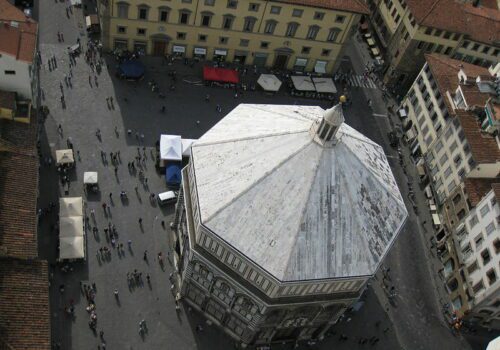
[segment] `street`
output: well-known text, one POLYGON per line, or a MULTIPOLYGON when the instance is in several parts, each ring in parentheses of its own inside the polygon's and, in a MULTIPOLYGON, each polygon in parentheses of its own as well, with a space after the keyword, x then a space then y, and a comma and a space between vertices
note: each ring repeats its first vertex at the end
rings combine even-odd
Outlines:
MULTIPOLYGON (((213 327, 204 326, 204 332, 197 332, 195 326, 205 321, 186 307, 177 312, 168 279, 173 267, 168 262, 162 267, 157 260, 158 253, 168 256, 168 240, 173 206, 159 207, 150 195, 165 191, 165 180, 156 170, 154 160, 155 144, 161 133, 181 135, 185 138, 198 138, 238 104, 245 103, 319 105, 324 108, 330 107, 332 102, 294 98, 283 90, 273 97, 258 91, 248 91, 236 98, 232 89, 206 87, 192 82, 201 80, 202 62, 190 67, 179 61, 170 66, 164 65, 161 58, 145 57, 146 77, 138 83, 119 80, 114 76, 116 63, 111 55, 104 55, 105 62, 101 74, 95 73, 80 54, 72 68, 71 84, 65 84, 65 75, 71 76, 67 49, 80 37, 82 48, 87 49, 82 10, 74 8, 68 17, 65 2, 39 1, 36 11, 40 25, 39 40, 42 62, 40 73, 42 102, 50 112, 43 126, 40 137, 44 157, 54 156, 55 150, 67 148, 68 137, 74 146, 76 157, 76 169, 70 176, 69 196, 84 196, 89 224, 87 228, 87 260, 70 264, 72 270, 64 273, 56 262, 57 255, 56 212, 43 217, 39 227, 40 257, 48 260, 51 265, 51 294, 52 340, 63 349, 94 349, 105 343, 108 349, 228 349, 233 347, 231 339, 213 327), (97 325, 95 333, 89 327, 89 314, 83 285, 96 285, 95 298, 97 325), (86 196, 83 191, 83 171, 98 171, 100 194, 86 196), (109 225, 115 225, 118 237, 115 244, 123 244, 123 250, 114 247, 103 231, 109 225), (137 158, 146 180, 140 181, 138 174, 126 166, 137 158), (142 274, 143 283, 129 284, 126 274, 135 271, 142 274), (167 97, 159 98, 147 84, 153 78, 167 97), (167 72, 177 70, 176 91, 169 91, 171 80, 167 72), (111 250, 110 258, 102 258, 99 249, 105 246, 111 250), (115 168, 110 161, 110 152, 120 154, 115 168), (56 57, 57 68, 49 70, 48 59, 56 57), (120 191, 127 191, 128 200, 120 200, 120 191), (145 321, 147 331, 140 332, 140 320, 145 321), (57 32, 63 32, 64 42, 58 42, 57 32), (64 311, 74 304, 74 314, 64 311), (61 104, 61 92, 64 92, 65 108, 61 104), (222 106, 222 114, 215 111, 218 104, 222 106), (108 162, 103 161, 101 151, 106 153, 108 162), (102 209, 103 202, 109 207, 109 212, 102 209), (210 102, 205 102, 205 95, 210 94, 210 102), (149 274, 151 283, 145 282, 149 274)), ((360 343, 363 338, 379 337, 378 349, 472 349, 462 336, 452 334, 441 313, 441 305, 445 302, 443 284, 437 276, 439 266, 428 245, 433 228, 421 224, 429 221, 426 201, 421 191, 416 191, 420 217, 416 216, 407 200, 410 217, 386 260, 385 267, 391 269, 389 286, 394 286, 397 294, 393 301, 389 302, 381 271, 364 295, 364 304, 359 311, 347 315, 332 331, 332 335, 311 349, 347 349, 369 347, 360 343), (340 341, 340 335, 345 335, 348 340, 340 341)), ((408 181, 418 190, 418 177, 404 146, 407 176, 397 161, 397 151, 390 147, 386 133, 400 121, 389 114, 380 90, 372 87, 350 87, 352 105, 345 110, 345 122, 383 146, 405 199, 408 192, 408 181), (366 103, 368 98, 374 102, 370 109, 366 103)), ((40 170, 40 208, 47 208, 64 194, 55 166, 42 163, 40 170)), ((344 65, 362 75, 365 60, 359 43, 354 42, 348 49, 344 65)), ((254 81, 259 77, 251 72, 243 80, 254 81)), ((305 343, 300 348, 310 348, 305 343)))

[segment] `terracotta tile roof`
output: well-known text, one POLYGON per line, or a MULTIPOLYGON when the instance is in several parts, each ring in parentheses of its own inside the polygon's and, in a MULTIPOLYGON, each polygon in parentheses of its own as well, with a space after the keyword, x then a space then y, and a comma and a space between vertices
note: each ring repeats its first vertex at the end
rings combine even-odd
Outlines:
MULTIPOLYGON (((481 42, 492 44, 500 41, 500 12, 498 8, 484 7, 475 7, 468 3, 465 4, 455 0, 406 0, 409 8, 418 23, 425 26, 431 27, 464 34, 468 34, 471 39, 481 42)), ((488 6, 492 5, 488 2, 488 6)))
POLYGON ((13 5, 7 0, 0 0, 0 21, 8 21, 12 20, 20 22, 24 22, 30 19, 24 14, 25 13, 13 5))
POLYGON ((0 108, 2 108, 14 110, 16 105, 16 93, 14 92, 0 90, 0 108))
POLYGON ((0 349, 29 350, 50 350, 50 321, 49 298, 48 267, 46 261, 26 260, 7 258, 0 258, 0 349))
POLYGON ((8 120, 0 120, 0 127, 1 133, 0 141, 0 256, 9 256, 23 258, 35 258, 37 254, 37 220, 36 213, 38 186, 38 158, 36 148, 36 120, 29 125, 8 120))
POLYGON ((275 0, 273 1, 306 6, 314 7, 351 12, 361 14, 369 14, 369 10, 367 6, 363 1, 359 0, 275 0))
POLYGON ((498 182, 491 185, 494 191, 496 200, 500 205, 500 179, 497 179, 498 182))
POLYGON ((19 23, 18 27, 10 26, 12 25, 6 23, 0 24, 0 53, 7 54, 13 56, 18 60, 19 60, 31 63, 33 59, 36 49, 36 43, 37 23, 19 23))
POLYGON ((498 200, 499 199, 500 191, 500 178, 465 178, 464 180, 465 190, 468 196, 470 203, 474 208, 482 199, 482 198, 492 190, 492 187, 495 191, 495 194, 498 200))
POLYGON ((467 141, 470 146, 472 155, 475 162, 479 164, 484 163, 493 163, 500 162, 500 150, 496 141, 492 135, 481 131, 481 127, 478 120, 471 111, 459 110, 455 110, 456 114, 459 120, 467 141))
MULTIPOLYGON (((432 75, 436 81, 437 85, 450 114, 452 113, 453 109, 446 97, 446 91, 454 92, 457 88, 459 84, 458 72, 462 69, 468 76, 474 79, 478 76, 483 75, 490 75, 487 68, 481 67, 457 60, 438 54, 425 54, 425 58, 431 71, 432 75)), ((475 84, 472 89, 479 90, 475 84)))

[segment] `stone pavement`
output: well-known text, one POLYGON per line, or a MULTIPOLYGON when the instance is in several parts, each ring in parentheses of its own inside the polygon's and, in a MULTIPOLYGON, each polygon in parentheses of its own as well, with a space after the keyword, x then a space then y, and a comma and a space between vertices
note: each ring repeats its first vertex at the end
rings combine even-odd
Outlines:
MULTIPOLYGON (((114 77, 115 63, 111 57, 105 57, 108 65, 98 77, 96 88, 92 71, 81 55, 73 69, 73 88, 65 87, 64 74, 69 74, 69 64, 66 47, 76 42, 77 37, 82 34, 83 14, 77 8, 67 19, 65 2, 42 1, 40 5, 40 46, 44 67, 41 71, 42 103, 51 110, 41 134, 42 150, 46 156, 65 146, 69 136, 80 155, 72 179, 69 195, 87 198, 87 216, 95 209, 95 221, 90 219, 90 227, 98 227, 99 233, 94 237, 91 229, 87 231, 87 260, 72 265, 73 271, 64 274, 55 262, 57 254, 56 234, 52 226, 56 221, 56 212, 42 221, 40 229, 40 255, 52 262, 51 299, 53 340, 61 343, 61 349, 93 349, 102 341, 88 327, 89 315, 85 309, 87 304, 79 283, 96 283, 97 333, 102 329, 109 349, 232 349, 232 341, 213 327, 204 327, 205 331, 199 334, 194 331, 196 324, 202 321, 199 316, 186 310, 176 313, 168 279, 171 267, 168 263, 163 270, 156 261, 157 252, 168 253, 168 224, 171 220, 173 207, 160 208, 148 199, 150 194, 165 190, 164 178, 156 172, 151 152, 160 133, 179 134, 187 138, 198 138, 239 103, 294 103, 329 106, 331 102, 300 99, 294 99, 285 92, 270 96, 257 91, 244 93, 243 97, 235 99, 232 90, 194 85, 183 81, 201 77, 201 62, 192 68, 176 61, 173 66, 163 65, 160 59, 146 58, 147 73, 143 81, 136 83, 118 80, 114 77), (82 186, 83 171, 98 171, 101 195, 85 197, 82 186), (146 147, 145 175, 148 179, 147 186, 125 167, 139 153, 144 156, 142 147, 146 147), (124 253, 119 254, 106 239, 103 230, 110 223, 116 225, 119 237, 117 242, 125 245, 124 253), (115 175, 114 168, 101 161, 101 149, 107 153, 120 151, 121 162, 115 175), (126 274, 135 269, 143 273, 144 286, 128 288, 126 274), (154 78, 167 96, 163 100, 150 90, 147 82, 154 78), (106 245, 112 251, 110 261, 97 259, 98 248, 106 245), (176 91, 168 91, 171 81, 167 74, 172 69, 178 71, 176 91), (57 69, 51 72, 47 66, 47 58, 57 56, 57 69), (59 82, 63 84, 67 108, 61 109, 59 82), (139 323, 144 318, 149 331, 142 338, 139 333, 139 323), (75 317, 68 317, 63 310, 72 302, 75 306, 75 317), (118 195, 121 190, 128 191, 129 201, 121 202, 118 195), (111 212, 107 217, 100 206, 104 201, 110 206, 111 212), (57 31, 64 32, 65 43, 57 42, 57 31), (113 97, 114 109, 108 107, 106 97, 113 97), (151 275, 151 288, 145 281, 145 274, 151 275), (102 142, 94 135, 97 128, 101 131, 102 142), (62 137, 56 132, 59 123, 64 131, 62 137), (214 111, 217 104, 222 105, 223 113, 214 111), (126 242, 131 239, 133 248, 129 251, 126 242), (209 104, 204 101, 207 92, 211 97, 209 104), (148 261, 143 260, 144 250, 148 251, 148 261), (116 288, 120 292, 117 300, 113 293, 116 288), (63 294, 58 290, 62 283, 65 287, 63 294), (142 229, 138 222, 139 216, 143 219, 142 229), (159 112, 164 104, 167 113, 159 112), (113 192, 113 203, 108 197, 113 192), (126 136, 130 128, 132 135, 126 136)), ((335 335, 313 348, 328 348, 349 349, 368 346, 358 344, 360 337, 379 337, 378 349, 400 349, 399 341, 409 349, 467 349, 461 340, 453 337, 443 325, 430 273, 417 219, 412 216, 387 260, 398 292, 397 307, 388 306, 377 281, 373 282, 375 293, 368 289, 365 305, 334 328, 335 335), (343 343, 338 340, 339 334, 345 334, 349 339, 343 343)), ((353 88, 353 105, 346 110, 346 121, 384 147, 389 156, 395 153, 388 145, 386 130, 391 126, 387 118, 374 116, 366 105, 367 91, 361 88, 353 88)), ((40 182, 40 207, 46 207, 63 195, 54 167, 42 166, 40 182)), ((369 94, 377 111, 382 105, 379 91, 371 88, 369 94)), ((406 181, 396 161, 391 160, 399 185, 405 187, 406 181)), ((250 74, 243 79, 255 80, 257 76, 250 74)))

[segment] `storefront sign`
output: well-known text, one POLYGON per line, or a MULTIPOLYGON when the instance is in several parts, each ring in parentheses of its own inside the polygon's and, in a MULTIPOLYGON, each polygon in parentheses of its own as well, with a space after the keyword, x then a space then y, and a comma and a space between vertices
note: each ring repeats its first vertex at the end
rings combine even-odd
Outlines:
POLYGON ((185 51, 185 47, 181 46, 173 46, 173 52, 180 53, 184 53, 185 51))
POLYGON ((227 50, 220 50, 216 49, 215 51, 215 55, 217 55, 226 56, 227 54, 227 50))
POLYGON ((194 54, 197 55, 206 55, 206 49, 204 48, 196 48, 195 46, 194 50, 194 54))

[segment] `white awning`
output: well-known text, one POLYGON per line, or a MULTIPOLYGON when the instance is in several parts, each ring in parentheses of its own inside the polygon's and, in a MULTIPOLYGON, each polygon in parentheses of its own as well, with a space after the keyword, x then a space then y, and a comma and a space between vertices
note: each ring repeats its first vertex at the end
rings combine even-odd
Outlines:
POLYGON ((206 55, 206 50, 205 48, 201 48, 195 47, 194 50, 194 54, 197 55, 206 55))
POLYGON ((74 163, 73 149, 66 149, 64 150, 56 150, 56 160, 57 164, 69 164, 74 163))
POLYGON ((277 91, 279 90, 282 83, 275 75, 271 74, 261 74, 257 81, 257 82, 264 90, 269 91, 277 91))
POLYGON ((67 197, 65 198, 60 198, 59 203, 60 207, 59 214, 59 238, 60 244, 59 259, 69 259, 84 258, 85 256, 84 242, 85 242, 84 236, 83 207, 83 202, 82 197, 67 197))
POLYGON ((442 223, 441 222, 438 214, 434 214, 433 212, 432 217, 434 225, 438 226, 442 223))
POLYGON ((98 173, 96 172, 84 172, 84 181, 83 179, 84 184, 97 184, 98 182, 98 173))
POLYGON ((65 197, 59 199, 59 217, 83 216, 83 202, 82 197, 65 197))
POLYGON ((84 232, 83 231, 83 216, 72 216, 68 217, 60 217, 59 229, 60 229, 59 237, 70 237, 83 236, 84 232))
POLYGON ((182 161, 182 145, 181 136, 175 135, 161 135, 160 140, 160 158, 163 160, 171 160, 182 161))
POLYGON ((194 141, 197 141, 194 139, 181 139, 182 147, 182 156, 185 157, 189 157, 190 155, 190 150, 192 145, 194 141))
POLYGON ((399 110, 399 115, 403 118, 407 117, 407 113, 405 109, 403 108, 399 110))
POLYGON ((85 256, 84 250, 85 240, 83 236, 77 236, 75 237, 64 237, 60 238, 60 247, 59 245, 60 250, 59 259, 78 259, 86 257, 85 256))
POLYGON ((315 87, 313 82, 309 76, 292 76, 291 78, 295 89, 301 91, 316 91, 315 87))
POLYGON ((337 93, 337 90, 335 85, 332 79, 328 78, 314 77, 312 79, 314 83, 317 92, 324 93, 337 93))
POLYGON ((214 53, 215 55, 219 55, 226 56, 227 54, 227 50, 224 50, 216 49, 214 53))
POLYGON ((499 350, 500 348, 500 336, 497 337, 491 341, 489 343, 486 349, 487 350, 499 350))
POLYGON ((183 53, 185 52, 185 48, 184 46, 180 46, 174 45, 172 49, 174 53, 175 52, 179 53, 183 53))
POLYGON ((317 73, 321 73, 322 74, 326 73, 326 69, 327 61, 323 61, 319 60, 315 63, 314 71, 317 73))

